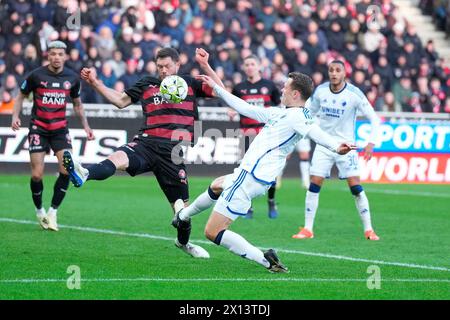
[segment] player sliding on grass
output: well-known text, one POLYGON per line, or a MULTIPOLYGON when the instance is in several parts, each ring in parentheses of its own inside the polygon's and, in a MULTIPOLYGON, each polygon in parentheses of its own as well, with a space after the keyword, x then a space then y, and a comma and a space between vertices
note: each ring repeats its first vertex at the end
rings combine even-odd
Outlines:
POLYGON ((191 216, 208 208, 217 200, 205 229, 206 237, 213 242, 226 248, 237 255, 256 262, 267 268, 272 272, 288 272, 287 268, 281 263, 273 249, 263 252, 251 244, 240 235, 227 229, 240 216, 245 216, 250 208, 252 199, 265 193, 275 181, 276 177, 280 174, 286 163, 286 158, 293 150, 298 141, 307 136, 332 151, 341 154, 345 154, 357 147, 346 143, 339 144, 332 137, 325 133, 316 125, 308 110, 303 107, 313 90, 313 83, 310 77, 293 71, 284 85, 281 102, 286 108, 255 108, 243 100, 231 94, 217 84, 208 76, 197 76, 201 80, 213 89, 216 95, 241 114, 266 124, 256 137, 244 156, 240 165, 232 174, 216 179, 206 192, 199 196, 192 205, 184 209, 182 201, 178 199, 175 205, 176 214, 172 223, 175 227, 184 222, 189 221, 191 216))
MULTIPOLYGON (((313 95, 306 105, 313 115, 318 115, 320 120, 319 124, 322 130, 342 141, 354 141, 356 114, 359 111, 370 120, 372 127, 368 145, 364 148, 364 160, 371 159, 380 121, 366 97, 357 87, 346 83, 344 63, 336 59, 329 64, 328 71, 330 81, 318 86, 313 95)), ((380 240, 373 230, 368 200, 360 181, 358 154, 356 150, 344 155, 337 155, 321 146, 317 146, 314 152, 310 172, 310 185, 306 195, 305 204, 305 225, 293 238, 301 239, 314 238, 313 225, 319 202, 319 193, 324 179, 330 176, 331 169, 335 163, 339 171, 339 179, 346 179, 351 192, 355 199, 355 203, 363 225, 365 238, 369 240, 380 240)))
MULTIPOLYGON (((160 186, 166 197, 172 206, 177 199, 182 199, 182 206, 187 205, 189 197, 187 176, 184 163, 178 159, 172 159, 172 149, 182 141, 190 144, 193 138, 194 122, 197 117, 196 97, 212 97, 212 89, 189 76, 183 76, 189 86, 188 95, 182 103, 170 103, 164 99, 159 91, 160 84, 165 77, 177 74, 180 66, 179 53, 173 48, 164 48, 157 51, 156 62, 159 78, 145 76, 139 80, 131 87, 122 92, 108 88, 98 80, 94 69, 83 69, 80 76, 106 99, 120 109, 124 108, 134 103, 141 102, 145 121, 138 134, 133 141, 121 147, 102 162, 83 168, 72 156, 68 151, 64 155, 64 165, 69 173, 71 180, 76 187, 80 187, 88 180, 104 180, 115 174, 116 170, 125 171, 132 176, 152 171, 155 175, 160 186)), ((208 252, 201 247, 190 243, 191 222, 187 221, 178 225, 178 232, 175 245, 193 257, 202 258, 209 258, 208 252)), ((195 58, 204 72, 211 76, 222 85, 219 79, 208 63, 209 54, 204 49, 197 49, 195 58)))

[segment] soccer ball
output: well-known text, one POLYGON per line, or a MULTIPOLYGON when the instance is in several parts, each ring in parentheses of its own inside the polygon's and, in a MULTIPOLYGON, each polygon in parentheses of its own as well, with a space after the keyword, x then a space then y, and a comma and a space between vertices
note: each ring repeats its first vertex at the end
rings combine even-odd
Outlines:
POLYGON ((186 98, 188 91, 188 85, 184 79, 176 75, 172 75, 164 78, 160 86, 160 91, 164 98, 170 102, 174 103, 178 103, 182 101, 186 98))

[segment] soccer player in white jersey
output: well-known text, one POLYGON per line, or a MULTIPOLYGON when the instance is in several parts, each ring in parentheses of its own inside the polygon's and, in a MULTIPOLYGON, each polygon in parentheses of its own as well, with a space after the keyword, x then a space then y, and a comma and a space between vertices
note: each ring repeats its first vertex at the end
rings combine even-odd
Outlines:
POLYGON ((197 77, 212 88, 218 97, 222 98, 228 105, 243 115, 254 119, 266 124, 261 132, 257 135, 244 156, 239 167, 230 175, 216 179, 206 192, 201 195, 188 207, 184 209, 180 199, 175 205, 176 214, 172 223, 175 227, 181 221, 185 221, 193 215, 206 209, 216 202, 212 213, 205 228, 205 234, 208 239, 242 257, 256 262, 265 267, 271 272, 288 272, 287 268, 281 263, 273 249, 263 252, 251 244, 240 235, 227 229, 240 216, 245 216, 251 205, 251 200, 256 197, 265 194, 285 166, 287 156, 293 151, 297 142, 307 135, 316 142, 333 152, 345 154, 356 148, 353 144, 339 143, 319 128, 314 122, 307 109, 303 108, 305 101, 311 94, 313 90, 313 83, 310 77, 300 73, 290 73, 289 77, 284 86, 281 102, 286 108, 255 108, 243 100, 220 88, 211 78, 202 75, 197 77))
MULTIPOLYGON (((357 113, 360 112, 370 120, 372 128, 369 141, 364 150, 364 160, 371 159, 380 121, 364 94, 355 86, 345 81, 345 69, 342 61, 334 60, 329 65, 328 72, 330 81, 317 87, 312 97, 307 101, 306 106, 311 112, 313 116, 318 115, 320 128, 340 141, 348 141, 355 142, 355 125, 357 113)), ((311 163, 310 176, 311 182, 305 198, 305 225, 293 238, 301 239, 314 238, 313 225, 319 202, 319 193, 324 179, 330 176, 331 167, 336 163, 340 179, 346 179, 351 192, 355 199, 356 206, 362 221, 365 238, 371 240, 379 240, 372 226, 368 199, 361 185, 358 161, 358 152, 354 150, 344 155, 337 155, 320 146, 316 146, 311 163)))

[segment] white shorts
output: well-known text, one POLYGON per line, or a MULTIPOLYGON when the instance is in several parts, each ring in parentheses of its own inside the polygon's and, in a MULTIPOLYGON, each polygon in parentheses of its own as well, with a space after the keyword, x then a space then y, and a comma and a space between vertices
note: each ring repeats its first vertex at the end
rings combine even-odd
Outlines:
POLYGON ((215 205, 213 210, 233 220, 237 219, 240 216, 245 216, 251 205, 252 199, 259 196, 264 195, 270 186, 261 183, 255 180, 251 173, 237 167, 232 174, 226 176, 223 186, 224 190, 215 205))
POLYGON ((310 139, 306 138, 300 140, 299 141, 296 146, 296 151, 299 152, 310 152, 311 150, 311 146, 310 139))
POLYGON ((358 154, 356 150, 351 151, 345 155, 340 155, 331 151, 320 145, 316 145, 316 147, 312 159, 310 171, 310 175, 318 176, 325 178, 330 178, 331 170, 335 163, 337 167, 339 172, 339 178, 344 179, 355 176, 360 176, 358 154))

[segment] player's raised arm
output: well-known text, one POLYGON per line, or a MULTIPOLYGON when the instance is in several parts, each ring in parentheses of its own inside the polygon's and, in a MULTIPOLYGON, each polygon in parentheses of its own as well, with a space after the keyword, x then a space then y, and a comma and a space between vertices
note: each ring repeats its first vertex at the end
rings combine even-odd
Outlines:
POLYGON ((212 88, 216 95, 218 97, 225 101, 228 105, 244 116, 254 119, 260 122, 265 123, 269 120, 270 116, 270 108, 255 108, 245 101, 239 98, 232 94, 222 87, 217 84, 211 77, 204 75, 200 75, 195 77, 212 88))
POLYGON ((213 81, 219 85, 220 87, 225 88, 225 87, 221 80, 214 70, 211 67, 208 62, 209 57, 209 53, 205 50, 202 48, 196 48, 195 59, 197 63, 199 63, 200 66, 202 70, 207 76, 211 77, 213 81))
POLYGON ((313 140, 317 143, 334 152, 340 154, 345 154, 352 150, 357 148, 354 145, 347 143, 340 144, 330 135, 324 131, 316 124, 314 122, 313 118, 312 118, 308 109, 302 108, 303 115, 305 116, 301 116, 301 112, 290 113, 289 117, 290 125, 293 129, 304 137, 307 136, 313 140))
POLYGON ((115 106, 120 109, 124 108, 130 105, 132 102, 132 98, 125 93, 117 91, 106 86, 97 78, 96 72, 94 68, 83 68, 81 71, 81 78, 84 80, 106 99, 115 106))
POLYGON ((339 143, 331 136, 325 132, 318 126, 314 123, 308 133, 308 136, 317 143, 323 146, 332 151, 342 155, 346 154, 352 150, 356 149, 355 145, 348 143, 339 143))

